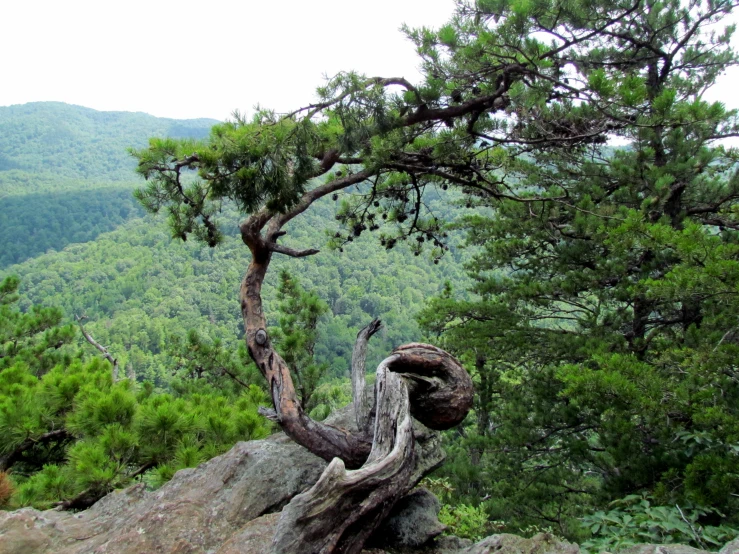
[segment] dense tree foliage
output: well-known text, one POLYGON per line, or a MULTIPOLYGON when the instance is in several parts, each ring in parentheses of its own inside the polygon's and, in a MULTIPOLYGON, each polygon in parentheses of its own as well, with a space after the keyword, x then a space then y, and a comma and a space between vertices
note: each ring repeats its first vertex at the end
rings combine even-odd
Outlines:
POLYGON ((257 406, 266 400, 264 392, 253 383, 244 382, 235 390, 189 379, 179 381, 169 394, 154 393, 151 383, 139 385, 127 379, 114 381, 110 364, 97 357, 89 359, 73 345, 74 329, 73 325, 61 325, 61 312, 57 309, 35 307, 24 314, 16 308, 18 279, 8 276, 0 285, 0 444, 0 481, 8 490, 0 500, 11 507, 30 505, 46 508, 57 504, 69 508, 85 508, 114 488, 123 486, 149 470, 147 480, 153 485, 166 481, 179 469, 193 466, 227 450, 237 441, 267 436, 271 425, 257 414, 257 406))
MULTIPOLYGON (((479 197, 476 204, 495 207, 493 215, 468 217, 459 223, 480 251, 468 266, 477 298, 459 302, 450 291, 432 303, 422 317, 425 324, 468 361, 477 378, 478 405, 475 424, 450 444, 453 461, 444 471, 462 500, 476 504, 483 498, 490 517, 520 526, 540 525, 578 536, 577 517, 633 493, 651 495, 652 505, 703 506, 702 523, 736 522, 739 424, 735 334, 737 277, 737 152, 719 141, 737 134, 736 114, 701 98, 720 72, 737 59, 727 42, 733 29, 711 27, 734 6, 723 2, 648 2, 589 9, 547 3, 533 4, 525 10, 527 30, 558 41, 555 51, 534 40, 523 51, 550 60, 548 84, 548 102, 531 100, 515 111, 517 134, 503 149, 492 147, 500 163, 496 187, 505 187, 505 194, 479 197), (617 150, 600 146, 608 137, 620 137, 627 145, 617 150)), ((496 7, 479 5, 478 17, 501 16, 496 7)), ((514 6, 502 27, 519 20, 514 6)))
POLYGON ((113 230, 129 219, 142 216, 143 212, 132 197, 130 187, 101 188, 81 191, 48 192, 33 194, 14 195, 3 199, 0 212, 0 242, 4 245, 0 257, 0 269, 43 253, 50 249, 59 250, 72 243, 83 243, 93 240, 100 234, 113 230))
POLYGON ((314 356, 315 348, 318 337, 317 330, 318 320, 329 311, 329 306, 314 293, 304 290, 298 281, 284 269, 279 276, 280 281, 277 291, 280 301, 278 305, 280 313, 279 326, 269 331, 283 357, 293 370, 300 399, 306 410, 310 411, 314 406, 313 394, 320 380, 326 372, 329 365, 316 363, 314 356))
MULTIPOLYGON (((161 387, 169 381, 173 369, 168 346, 172 334, 184 339, 192 328, 209 341, 218 339, 235 353, 242 333, 235 298, 244 261, 243 245, 230 235, 214 252, 197 244, 170 240, 160 220, 149 218, 130 222, 90 243, 67 246, 63 251, 46 254, 8 269, 22 277, 21 309, 42 303, 60 307, 68 318, 85 314, 89 319, 86 326, 96 339, 116 353, 125 373, 130 365, 140 379, 147 379, 161 387)), ((387 324, 370 345, 369 364, 376 364, 392 346, 418 338, 421 332, 413 316, 421 309, 425 298, 438 294, 444 279, 460 285, 465 281, 462 268, 454 264, 452 255, 437 266, 424 257, 413 257, 406 247, 387 251, 364 235, 340 252, 330 251, 299 263, 301 286, 321 297, 331 310, 317 322, 316 362, 329 365, 328 377, 347 376, 353 342, 358 330, 372 317, 381 317, 387 324)), ((291 240, 319 243, 328 240, 322 229, 333 224, 334 203, 330 199, 293 226, 291 240)), ((278 303, 279 269, 297 270, 296 261, 276 260, 277 273, 269 276, 265 288, 265 298, 276 310, 270 314, 270 325, 279 325, 278 303)))

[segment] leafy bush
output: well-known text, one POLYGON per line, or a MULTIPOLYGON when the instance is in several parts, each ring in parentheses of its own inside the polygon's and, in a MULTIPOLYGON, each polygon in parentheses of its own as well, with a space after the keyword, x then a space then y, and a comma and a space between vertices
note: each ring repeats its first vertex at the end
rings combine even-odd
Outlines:
POLYGON ((600 511, 582 518, 582 523, 592 533, 592 538, 582 544, 583 548, 591 552, 613 551, 641 543, 654 543, 658 544, 675 543, 689 544, 702 549, 716 549, 725 543, 739 536, 739 530, 725 525, 718 526, 702 525, 699 520, 717 512, 713 509, 699 506, 657 506, 653 505, 654 499, 647 495, 630 495, 624 498, 610 503, 614 508, 606 512, 600 511))
POLYGON ((440 522, 447 526, 446 534, 454 535, 459 537, 477 541, 492 533, 501 531, 504 526, 504 522, 490 520, 484 503, 474 506, 466 504, 449 504, 449 499, 454 496, 454 488, 449 480, 443 477, 428 477, 423 480, 422 485, 427 488, 440 499, 442 505, 439 515, 440 522))
POLYGON ((477 541, 494 532, 502 528, 502 522, 494 521, 490 521, 486 512, 483 504, 476 507, 464 504, 453 506, 446 505, 443 505, 439 514, 439 520, 448 527, 447 532, 452 535, 477 541))

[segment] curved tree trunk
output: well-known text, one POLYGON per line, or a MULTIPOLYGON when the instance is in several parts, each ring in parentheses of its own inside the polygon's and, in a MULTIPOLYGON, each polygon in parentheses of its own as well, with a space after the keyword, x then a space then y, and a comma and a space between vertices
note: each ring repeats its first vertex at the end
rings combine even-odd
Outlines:
MULTIPOLYGON (((358 433, 314 421, 303 411, 287 364, 271 346, 260 291, 274 251, 297 258, 315 254, 316 250, 299 251, 276 243, 283 234, 282 226, 314 201, 334 189, 348 186, 335 181, 309 191, 291 212, 277 214, 264 210, 249 217, 240 227, 243 242, 251 249, 252 259, 241 285, 240 298, 246 341, 250 355, 267 381, 274 408, 265 415, 278 422, 285 433, 299 444, 330 463, 314 487, 293 499, 283 511, 273 544, 274 553, 306 553, 359 552, 366 540, 387 515, 399 498, 444 458, 432 448, 418 457, 415 449, 413 417, 432 429, 446 429, 462 421, 472 404, 472 383, 466 371, 451 355, 433 346, 415 343, 399 347, 378 366, 374 404, 366 397, 364 369, 368 339, 381 327, 376 319, 359 333, 353 354, 352 381, 358 433)), ((345 178, 360 181, 366 177, 360 173, 345 178)))
POLYGON ((371 442, 369 438, 352 434, 347 431, 317 422, 308 417, 298 399, 289 369, 279 354, 273 349, 266 331, 267 325, 262 309, 261 288, 270 259, 270 253, 263 253, 261 257, 254 256, 241 287, 241 307, 245 324, 246 340, 250 355, 267 381, 275 409, 275 418, 288 436, 318 456, 328 461, 338 457, 345 461, 346 465, 353 468, 360 467, 368 457, 371 447, 371 442))

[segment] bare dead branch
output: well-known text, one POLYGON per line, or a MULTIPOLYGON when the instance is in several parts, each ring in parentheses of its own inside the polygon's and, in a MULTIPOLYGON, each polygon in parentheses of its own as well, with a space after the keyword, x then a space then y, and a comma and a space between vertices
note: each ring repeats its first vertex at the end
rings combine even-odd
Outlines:
POLYGON ((273 252, 280 253, 292 257, 299 258, 314 255, 320 252, 320 250, 314 249, 310 249, 300 250, 277 244, 276 243, 269 244, 269 249, 273 252))
POLYGON ((366 362, 367 347, 369 340, 381 327, 381 321, 375 318, 366 326, 359 331, 353 350, 351 366, 352 384, 355 418, 359 432, 369 435, 370 431, 371 413, 372 407, 371 403, 366 394, 365 366, 366 362))
POLYGON ((75 317, 79 325, 82 334, 86 341, 98 350, 103 356, 106 359, 112 364, 112 379, 115 384, 119 379, 119 367, 117 359, 113 358, 109 351, 95 340, 85 329, 82 322, 87 316, 76 316, 75 317))
POLYGON ((400 375, 392 373, 387 367, 393 356, 382 362, 377 370, 377 400, 378 410, 375 426, 375 436, 371 453, 365 464, 359 470, 347 471, 342 459, 333 459, 319 480, 311 489, 297 496, 283 509, 273 543, 273 554, 334 552, 339 551, 349 554, 360 552, 368 536, 385 517, 395 503, 406 491, 413 467, 413 430, 407 386, 400 375))
POLYGON ((57 429, 45 433, 39 436, 27 438, 12 450, 6 454, 0 456, 0 471, 7 471, 16 461, 20 460, 24 453, 37 445, 55 442, 65 442, 73 438, 66 429, 57 429))

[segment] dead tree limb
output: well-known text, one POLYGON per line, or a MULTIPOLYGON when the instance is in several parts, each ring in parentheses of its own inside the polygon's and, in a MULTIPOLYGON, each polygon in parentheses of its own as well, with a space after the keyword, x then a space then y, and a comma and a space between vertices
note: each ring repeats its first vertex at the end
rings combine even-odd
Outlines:
MULTIPOLYGON (((74 511, 87 509, 93 505, 105 496, 115 487, 112 484, 108 487, 92 487, 79 492, 76 496, 60 501, 55 504, 55 510, 60 511, 74 511)), ((126 477, 126 480, 132 480, 142 474, 156 465, 155 461, 149 461, 140 466, 126 477)))
POLYGON ((38 436, 27 438, 10 451, 5 453, 0 453, 0 471, 6 471, 15 463, 23 459, 24 454, 37 446, 52 443, 66 443, 74 437, 65 429, 58 429, 50 431, 38 436))
POLYGON ((359 331, 353 350, 351 366, 352 387, 355 417, 358 430, 361 434, 369 435, 371 430, 371 417, 372 403, 366 393, 366 387, 365 370, 367 350, 369 340, 381 327, 381 321, 375 317, 369 324, 359 331))
POLYGON ((455 426, 463 420, 472 407, 473 389, 471 378, 460 362, 447 352, 437 347, 421 343, 410 343, 397 347, 393 352, 394 356, 389 364, 389 370, 401 374, 408 380, 411 399, 411 414, 430 429, 445 430, 455 426))
POLYGON ((103 356, 106 359, 112 364, 112 376, 113 384, 119 380, 119 367, 117 359, 112 356, 107 349, 97 342, 85 329, 82 322, 87 316, 75 316, 80 328, 82 334, 86 341, 98 350, 103 356))
MULTIPOLYGON (((397 501, 412 488, 424 474, 415 471, 416 456, 411 413, 430 428, 444 429, 462 421, 472 405, 472 385, 469 376, 459 362, 443 350, 430 345, 414 343, 398 347, 377 369, 376 392, 376 412, 372 450, 365 464, 359 470, 347 471, 340 459, 334 459, 314 487, 294 498, 282 512, 273 543, 273 554, 285 554, 298 551, 308 554, 339 552, 348 554, 359 553, 366 540, 387 515, 397 501), (444 402, 435 410, 431 409, 435 402, 444 402)), ((360 336, 375 323, 360 331, 360 336)))

